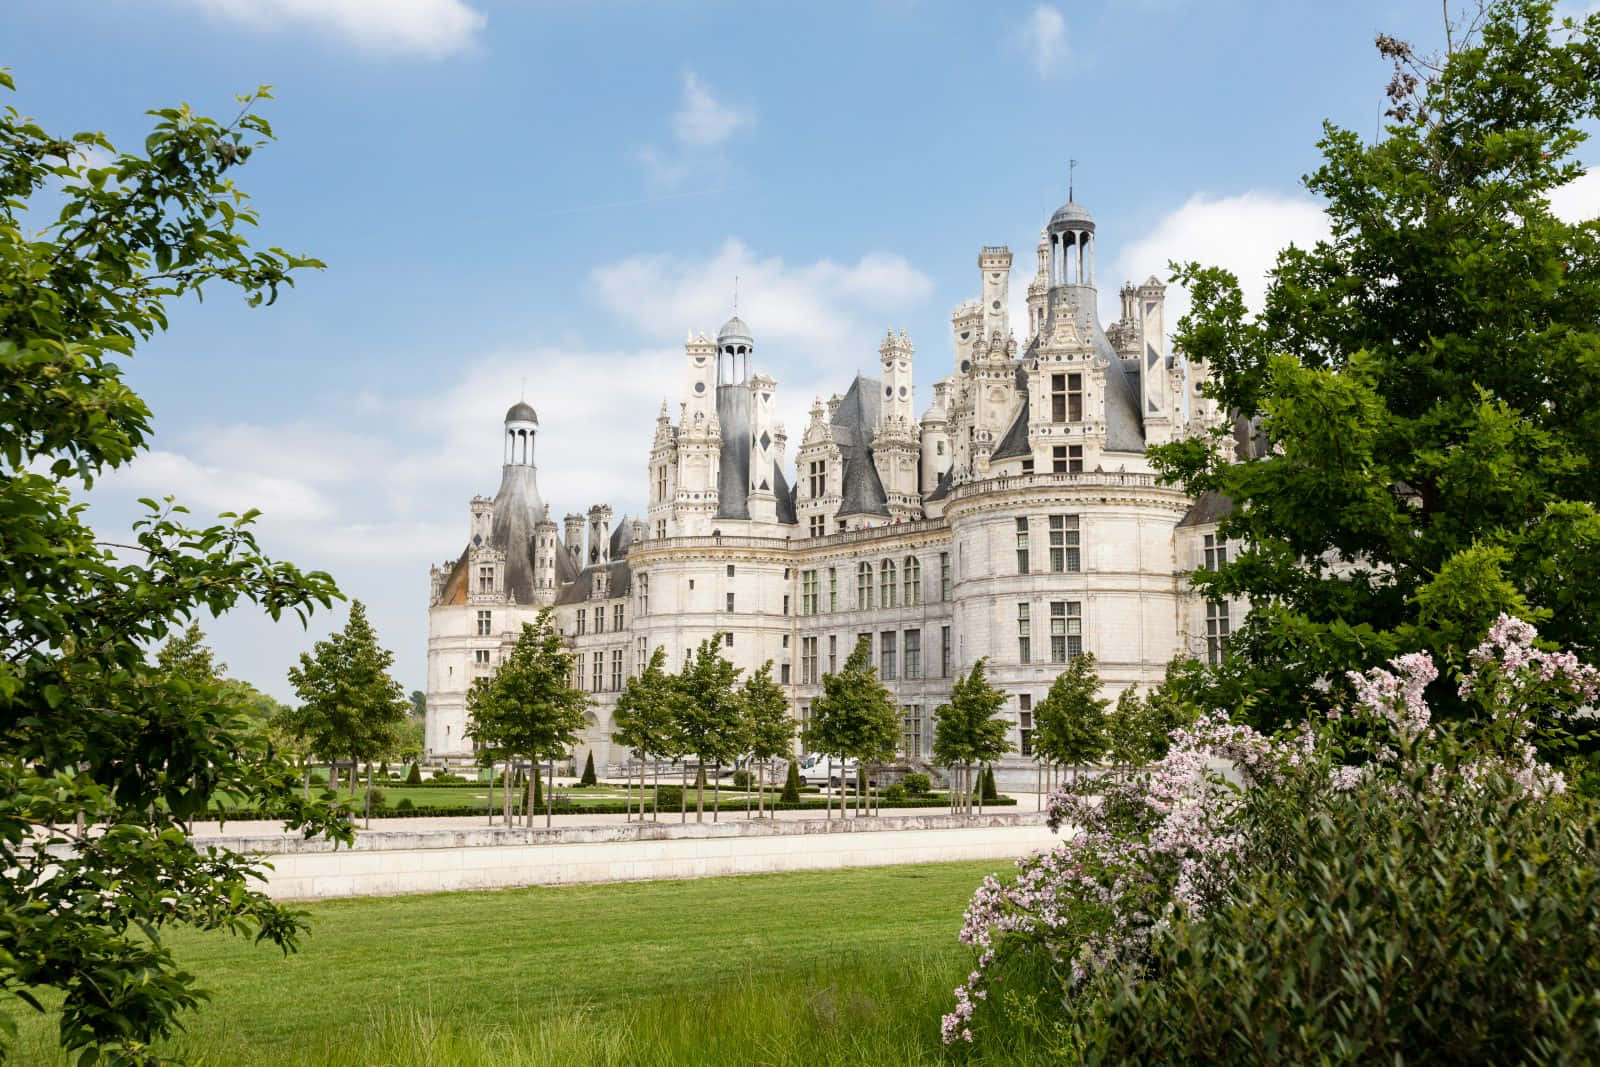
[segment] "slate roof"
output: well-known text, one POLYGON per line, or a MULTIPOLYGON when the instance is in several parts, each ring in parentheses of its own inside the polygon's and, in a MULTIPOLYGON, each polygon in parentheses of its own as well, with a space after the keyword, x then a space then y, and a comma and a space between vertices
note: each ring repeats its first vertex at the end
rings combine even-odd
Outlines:
POLYGON ((1234 504, 1228 496, 1212 491, 1205 491, 1191 506, 1177 524, 1179 528, 1211 525, 1215 524, 1232 512, 1234 504))
POLYGON ((831 422, 833 438, 840 451, 842 466, 842 501, 835 516, 868 515, 888 517, 887 498, 873 460, 871 444, 881 413, 880 380, 858 374, 843 398, 831 422))
POLYGON ((535 471, 532 466, 507 464, 503 469, 502 483, 494 501, 490 544, 506 553, 505 589, 520 604, 533 603, 535 583, 533 552, 535 525, 545 517, 545 507, 538 494, 535 471))
POLYGON ((991 459, 995 460, 1032 455, 1028 439, 1028 425, 1030 406, 1028 394, 1025 390, 1022 395, 1022 405, 1014 421, 991 455, 991 459))
POLYGON ((631 567, 626 559, 585 567, 573 580, 560 586, 555 601, 559 605, 582 603, 590 599, 595 575, 604 568, 609 572, 610 585, 607 600, 627 597, 631 591, 631 567))
POLYGON ((744 385, 717 386, 717 412, 722 431, 718 485, 719 495, 716 519, 748 519, 749 466, 750 454, 750 390, 744 385))

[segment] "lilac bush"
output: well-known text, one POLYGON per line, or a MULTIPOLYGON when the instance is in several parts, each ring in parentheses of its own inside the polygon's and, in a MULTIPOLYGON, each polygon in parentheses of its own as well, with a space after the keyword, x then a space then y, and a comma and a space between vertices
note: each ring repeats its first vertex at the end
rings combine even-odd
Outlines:
POLYGON ((1047 820, 1053 830, 1067 829, 1063 844, 1020 860, 1013 882, 987 877, 969 901, 959 939, 976 951, 975 968, 955 993, 955 1007, 941 1020, 944 1042, 973 1042, 973 1020, 1009 956, 1042 953, 1069 1000, 1092 976, 1113 969, 1138 971, 1155 931, 1178 915, 1197 917, 1222 904, 1252 859, 1252 842, 1240 816, 1255 791, 1283 788, 1289 780, 1313 783, 1312 797, 1342 793, 1371 778, 1394 790, 1417 778, 1402 771, 1432 767, 1435 789, 1502 774, 1531 794, 1550 795, 1566 789, 1562 773, 1538 759, 1532 734, 1592 703, 1600 693, 1600 673, 1568 654, 1535 648, 1536 630, 1524 621, 1502 615, 1471 654, 1459 681, 1460 696, 1479 711, 1469 757, 1445 770, 1426 690, 1440 672, 1425 652, 1399 656, 1386 668, 1351 674, 1352 701, 1314 728, 1270 738, 1215 713, 1174 732, 1166 757, 1126 778, 1086 778, 1050 795, 1047 820))

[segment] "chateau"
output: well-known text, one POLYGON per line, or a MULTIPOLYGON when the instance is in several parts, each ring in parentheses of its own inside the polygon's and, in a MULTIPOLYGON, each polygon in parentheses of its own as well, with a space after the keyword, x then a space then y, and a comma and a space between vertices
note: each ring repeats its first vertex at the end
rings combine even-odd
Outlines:
POLYGON ((841 393, 814 403, 797 447, 794 482, 786 476, 787 435, 774 414, 777 383, 757 366, 755 333, 736 315, 712 338, 696 333, 685 344, 683 397, 675 423, 663 403, 649 457, 646 515, 617 518, 605 503, 556 523, 536 488, 534 408, 520 401, 505 414, 502 480, 496 496, 471 499, 468 543, 459 556, 430 570, 426 749, 430 760, 470 760, 465 694, 474 679, 492 672, 524 623, 548 605, 576 652, 578 682, 593 695, 589 728, 576 757, 592 752, 598 767, 627 757, 609 741, 616 695, 659 645, 675 671, 699 642, 721 631, 731 661, 748 672, 770 659, 802 723, 830 673, 865 634, 879 673, 903 709, 903 755, 915 763, 931 752, 933 710, 947 700, 954 677, 987 656, 991 682, 1011 694, 1014 760, 1027 757, 1033 709, 1072 654, 1094 652, 1108 693, 1157 684, 1176 653, 1215 658, 1241 606, 1192 595, 1186 575, 1227 551, 1215 532, 1226 502, 1194 499, 1156 479, 1145 448, 1214 427, 1221 416, 1165 340, 1164 287, 1154 278, 1121 288, 1121 318, 1107 329, 1099 321, 1094 272, 1096 229, 1091 215, 1069 197, 1040 236, 1020 343, 1007 311, 1013 256, 1006 246, 984 247, 977 257, 981 297, 953 311, 953 362, 933 383, 931 404, 918 416, 914 408, 915 350, 903 332, 883 338, 878 377, 857 376, 841 393))

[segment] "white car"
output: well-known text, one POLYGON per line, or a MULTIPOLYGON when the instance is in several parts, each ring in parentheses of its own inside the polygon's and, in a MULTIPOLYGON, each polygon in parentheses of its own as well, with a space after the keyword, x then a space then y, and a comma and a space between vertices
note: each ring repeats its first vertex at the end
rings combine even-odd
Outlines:
POLYGON ((831 757, 824 754, 809 754, 802 757, 799 767, 799 774, 804 784, 827 787, 839 785, 841 774, 848 779, 853 779, 858 773, 858 761, 841 761, 838 756, 831 757))

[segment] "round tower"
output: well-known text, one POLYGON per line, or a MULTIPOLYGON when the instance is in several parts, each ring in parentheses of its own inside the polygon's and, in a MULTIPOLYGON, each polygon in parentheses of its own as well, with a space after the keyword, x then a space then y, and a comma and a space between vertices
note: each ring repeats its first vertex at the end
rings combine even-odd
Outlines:
POLYGON ((1069 201, 1055 212, 1047 227, 1047 235, 1050 245, 1050 286, 1094 286, 1094 252, 1095 224, 1090 213, 1073 199, 1069 191, 1069 201))
POLYGON ((736 313, 720 328, 717 341, 718 359, 717 385, 743 384, 749 377, 751 356, 753 352, 754 342, 748 327, 736 313))
POLYGON ((505 465, 534 466, 534 450, 538 421, 535 410, 524 401, 520 400, 507 411, 504 419, 505 433, 504 461, 505 465))

